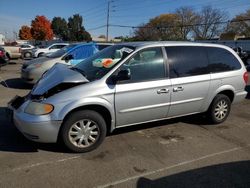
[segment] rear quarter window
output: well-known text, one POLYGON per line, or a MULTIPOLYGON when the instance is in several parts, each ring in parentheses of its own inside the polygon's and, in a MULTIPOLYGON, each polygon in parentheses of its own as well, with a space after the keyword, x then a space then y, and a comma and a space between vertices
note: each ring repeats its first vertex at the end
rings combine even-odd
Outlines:
POLYGON ((213 47, 207 47, 207 51, 209 62, 209 68, 208 66, 209 71, 213 73, 220 72, 230 71, 237 70, 241 69, 241 65, 237 58, 229 51, 225 49, 221 48, 213 47))

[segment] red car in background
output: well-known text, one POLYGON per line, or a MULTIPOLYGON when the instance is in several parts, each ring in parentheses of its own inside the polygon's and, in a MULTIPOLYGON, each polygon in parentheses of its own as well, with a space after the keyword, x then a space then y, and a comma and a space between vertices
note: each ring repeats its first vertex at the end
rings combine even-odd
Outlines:
POLYGON ((4 66, 4 65, 8 64, 9 59, 8 58, 4 49, 4 47, 3 49, 0 45, 0 66, 4 66))

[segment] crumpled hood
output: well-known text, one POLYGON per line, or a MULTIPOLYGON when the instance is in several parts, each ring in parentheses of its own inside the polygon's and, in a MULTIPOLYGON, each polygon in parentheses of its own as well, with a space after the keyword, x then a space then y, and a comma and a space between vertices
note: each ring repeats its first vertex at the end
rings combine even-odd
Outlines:
POLYGON ((75 85, 74 84, 78 85, 82 83, 86 83, 89 82, 82 74, 76 71, 69 68, 70 67, 64 64, 58 63, 51 68, 51 69, 46 72, 34 87, 31 92, 32 95, 42 95, 46 93, 46 92, 62 83, 75 85))

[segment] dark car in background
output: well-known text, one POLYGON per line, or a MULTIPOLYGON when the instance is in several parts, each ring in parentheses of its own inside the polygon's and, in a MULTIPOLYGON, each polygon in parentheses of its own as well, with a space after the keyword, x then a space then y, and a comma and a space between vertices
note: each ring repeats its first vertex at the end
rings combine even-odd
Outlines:
POLYGON ((9 59, 8 58, 6 54, 6 50, 5 52, 4 48, 0 47, 0 66, 4 66, 4 65, 8 64, 9 59))
POLYGON ((236 47, 238 48, 233 48, 233 49, 239 56, 242 60, 245 65, 247 66, 248 64, 248 59, 250 58, 249 54, 245 51, 244 51, 242 47, 236 47))

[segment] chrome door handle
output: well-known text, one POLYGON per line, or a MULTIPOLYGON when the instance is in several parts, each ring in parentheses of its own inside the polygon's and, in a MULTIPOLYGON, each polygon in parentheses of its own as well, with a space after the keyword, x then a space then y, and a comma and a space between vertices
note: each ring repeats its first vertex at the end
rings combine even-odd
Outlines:
POLYGON ((185 89, 183 87, 179 86, 180 87, 175 87, 173 88, 173 92, 183 91, 185 89))
POLYGON ((157 94, 168 93, 169 93, 169 89, 159 89, 158 91, 157 89, 157 94))

